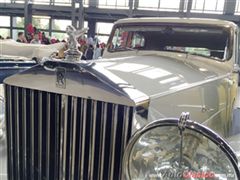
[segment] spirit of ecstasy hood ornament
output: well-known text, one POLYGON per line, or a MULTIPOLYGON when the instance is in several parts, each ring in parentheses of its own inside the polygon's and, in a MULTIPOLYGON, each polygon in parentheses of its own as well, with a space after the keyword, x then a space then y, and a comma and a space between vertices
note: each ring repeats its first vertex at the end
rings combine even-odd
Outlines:
POLYGON ((65 56, 65 60, 70 61, 79 61, 81 57, 82 53, 78 50, 79 42, 78 44, 77 38, 81 36, 86 32, 88 31, 88 28, 83 28, 78 30, 76 29, 72 26, 67 26, 66 31, 67 35, 69 36, 68 43, 68 50, 67 50, 64 52, 65 56))

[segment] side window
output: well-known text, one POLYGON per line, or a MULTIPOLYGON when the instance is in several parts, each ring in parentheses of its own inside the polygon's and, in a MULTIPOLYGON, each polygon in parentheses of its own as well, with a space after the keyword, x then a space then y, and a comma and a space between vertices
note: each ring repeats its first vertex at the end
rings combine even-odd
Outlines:
POLYGON ((132 40, 132 48, 143 48, 145 45, 145 40, 143 36, 137 33, 134 33, 132 40))
POLYGON ((115 31, 112 41, 112 43, 110 45, 110 49, 116 49, 126 47, 127 40, 128 36, 128 32, 124 32, 121 28, 117 28, 115 31))
POLYGON ((130 31, 124 31, 123 29, 119 28, 118 27, 115 31, 114 36, 113 36, 111 44, 109 45, 109 49, 112 50, 123 50, 134 49, 143 48, 145 44, 145 40, 143 36, 136 32, 130 31))

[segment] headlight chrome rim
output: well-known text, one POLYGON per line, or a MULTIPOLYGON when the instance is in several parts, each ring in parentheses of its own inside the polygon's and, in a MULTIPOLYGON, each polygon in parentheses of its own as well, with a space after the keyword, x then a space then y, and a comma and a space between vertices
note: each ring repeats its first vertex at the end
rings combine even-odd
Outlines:
MULTIPOLYGON (((192 120, 188 120, 187 119, 185 128, 199 133, 208 138, 209 139, 222 150, 232 164, 234 169, 236 173, 237 179, 240 179, 240 172, 238 168, 238 160, 234 151, 230 145, 219 135, 209 128, 192 120)), ((179 122, 179 119, 175 118, 170 118, 166 119, 162 119, 154 121, 148 124, 137 131, 134 134, 131 138, 125 150, 124 156, 123 157, 122 172, 122 176, 127 179, 131 179, 130 176, 129 161, 132 150, 135 144, 139 139, 139 138, 147 132, 155 128, 164 126, 168 126, 177 127, 179 122)))

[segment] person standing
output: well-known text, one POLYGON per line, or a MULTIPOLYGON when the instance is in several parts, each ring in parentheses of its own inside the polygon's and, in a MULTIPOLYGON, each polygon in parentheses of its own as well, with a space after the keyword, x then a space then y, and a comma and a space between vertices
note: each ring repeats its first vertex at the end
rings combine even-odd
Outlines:
POLYGON ((33 38, 30 43, 33 44, 41 44, 40 40, 39 39, 39 34, 37 33, 35 33, 33 37, 33 38))
POLYGON ((92 60, 93 58, 93 52, 94 54, 93 49, 93 45, 90 44, 87 50, 86 51, 86 56, 85 54, 86 60, 92 60))
POLYGON ((50 43, 50 39, 46 36, 44 32, 42 32, 42 44, 49 45, 50 43))
POLYGON ((97 44, 95 50, 94 48, 93 59, 99 59, 101 56, 101 49, 98 43, 97 44))

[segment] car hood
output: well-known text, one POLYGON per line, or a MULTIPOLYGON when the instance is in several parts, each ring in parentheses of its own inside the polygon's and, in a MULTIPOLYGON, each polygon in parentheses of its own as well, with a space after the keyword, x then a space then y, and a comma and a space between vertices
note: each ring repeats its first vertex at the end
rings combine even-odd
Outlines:
POLYGON ((105 59, 95 61, 97 64, 102 66, 130 84, 150 97, 166 95, 166 94, 192 87, 198 84, 206 83, 225 76, 229 72, 231 68, 227 62, 222 62, 218 60, 214 59, 181 53, 157 52, 143 52, 136 55, 125 57, 105 59))

